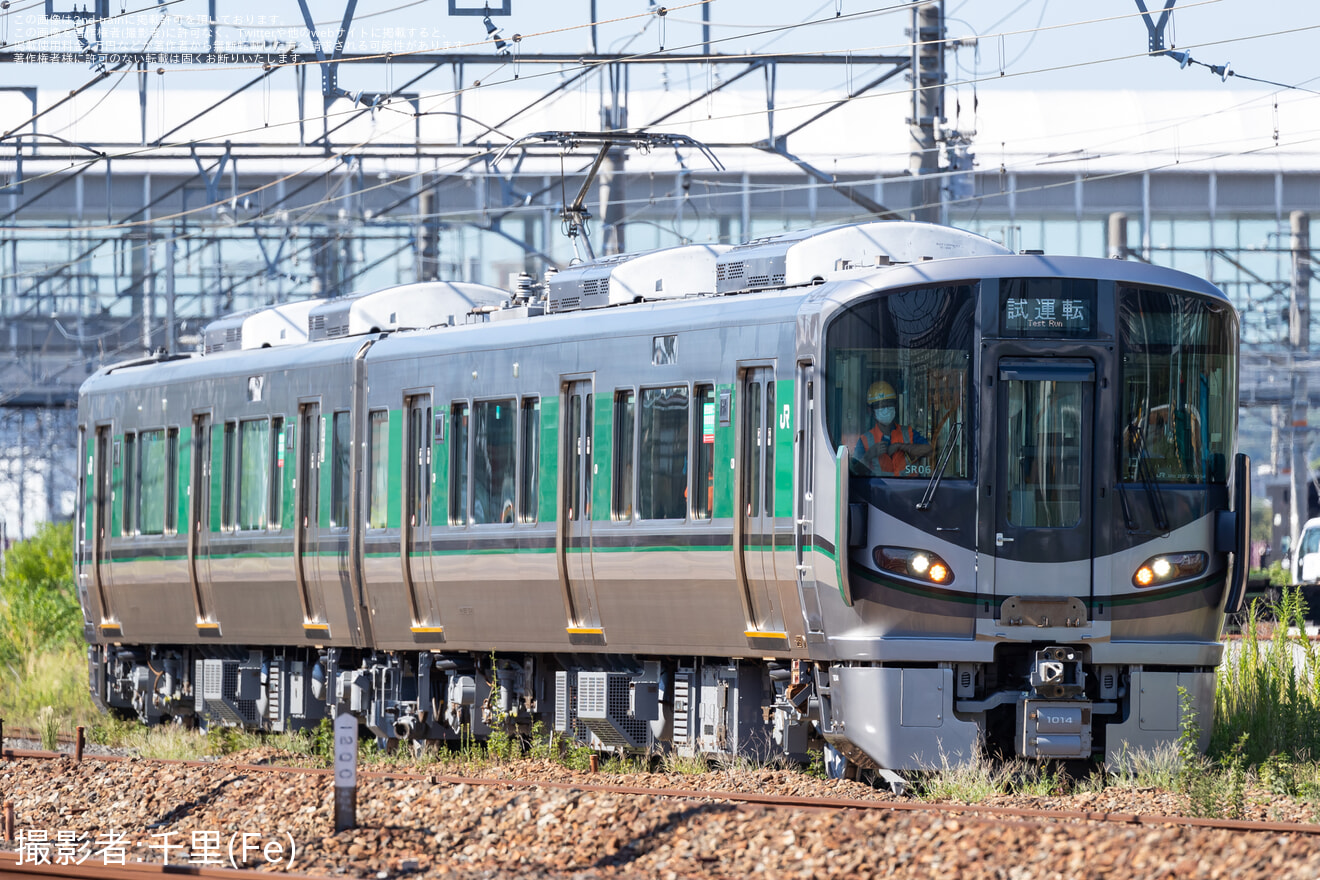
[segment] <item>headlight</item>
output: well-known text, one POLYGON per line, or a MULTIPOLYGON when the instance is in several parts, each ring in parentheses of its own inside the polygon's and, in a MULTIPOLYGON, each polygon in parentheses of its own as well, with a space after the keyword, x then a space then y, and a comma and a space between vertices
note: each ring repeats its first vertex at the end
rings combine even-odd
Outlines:
POLYGON ((1160 585, 1193 577, 1201 574, 1205 571, 1208 561, 1207 553, 1202 552, 1184 552, 1180 553, 1164 554, 1146 560, 1134 573, 1133 584, 1138 587, 1147 587, 1160 585))
POLYGON ((873 556, 877 567, 884 571, 920 581, 944 585, 952 582, 954 578, 951 569, 943 559, 930 551, 908 548, 876 547, 873 556))

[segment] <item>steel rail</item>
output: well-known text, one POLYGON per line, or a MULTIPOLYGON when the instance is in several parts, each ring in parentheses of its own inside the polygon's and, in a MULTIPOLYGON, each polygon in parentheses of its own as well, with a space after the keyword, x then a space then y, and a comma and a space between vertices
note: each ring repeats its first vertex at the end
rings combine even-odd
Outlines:
MULTIPOLYGON (((82 864, 37 864, 21 863, 17 852, 0 850, 0 880, 30 880, 34 877, 53 878, 57 880, 154 880, 167 876, 185 875, 213 880, 247 880, 251 878, 269 878, 271 873, 248 869, 235 869, 173 864, 134 862, 121 865, 88 859, 82 864)), ((281 872, 281 878, 315 878, 323 875, 294 874, 281 872)))
MULTIPOLYGON (((888 810, 897 812, 963 815, 973 819, 1011 819, 1041 822, 1089 822, 1143 827, 1168 826, 1278 834, 1320 835, 1320 824, 1205 818, 1163 814, 1022 808, 993 805, 910 802, 875 799, 806 797, 746 792, 667 788, 520 779, 496 779, 439 774, 390 772, 359 769, 358 778, 419 782, 435 785, 467 785, 513 789, 541 789, 691 800, 719 801, 778 809, 871 811, 888 810)), ((234 772, 332 776, 332 769, 169 759, 149 759, 165 764, 225 769, 234 772)), ((7 759, 54 759, 69 757, 68 753, 4 748, 0 755, 7 759)), ((133 760, 128 756, 87 754, 85 759, 112 763, 133 760)))

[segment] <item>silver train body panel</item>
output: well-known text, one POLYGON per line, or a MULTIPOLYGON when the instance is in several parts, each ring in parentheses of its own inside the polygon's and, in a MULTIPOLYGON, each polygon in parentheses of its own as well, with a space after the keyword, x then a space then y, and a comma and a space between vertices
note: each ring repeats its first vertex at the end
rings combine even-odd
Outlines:
MULTIPOLYGON (((473 708, 504 687, 544 714, 598 746, 666 741, 695 754, 772 747, 794 756, 822 740, 849 764, 911 770, 972 749, 995 731, 1028 757, 1085 757, 1175 740, 1166 705, 1185 687, 1207 711, 1232 572, 1222 533, 1232 526, 1226 470, 1209 455, 1211 407, 1198 410, 1202 483, 1154 486, 1118 472, 1127 460, 1114 454, 1124 377, 1116 350, 1115 289, 1174 291, 1225 309, 1224 326, 1236 345, 1236 318, 1215 287, 1179 272, 1125 262, 1003 254, 826 272, 823 283, 784 290, 644 303, 120 366, 90 378, 79 401, 86 463, 78 542, 79 582, 102 698, 114 690, 113 658, 168 648, 184 661, 260 668, 265 717, 282 730, 263 683, 278 673, 311 693, 314 665, 325 707, 355 705, 374 731, 436 735, 440 714, 482 730, 492 716, 473 708), (965 311, 966 366, 929 368, 960 395, 938 444, 957 458, 904 480, 858 476, 840 392, 889 368, 882 351, 846 359, 830 350, 830 328, 886 292, 955 292, 980 289, 965 311), (1016 436, 1009 416, 1026 386, 1074 390, 1082 404, 1059 410, 1086 430, 1074 528, 1026 528, 992 485, 1016 478, 1001 449, 1016 436), (687 413, 682 510, 675 518, 641 517, 641 464, 616 472, 619 450, 638 457, 646 440, 619 432, 623 400, 678 387, 687 413), (1089 279, 1101 291, 1091 336, 1041 339, 1007 333, 998 279, 1089 279), (177 473, 162 534, 124 533, 128 433, 159 429, 178 431, 177 473), (483 498, 475 485, 496 469, 473 441, 455 445, 452 432, 506 407, 536 421, 536 446, 483 498), (266 518, 258 528, 239 528, 226 485, 248 421, 270 417, 266 518), (607 725, 584 707, 582 694, 615 685, 627 677, 633 715, 607 725), (1132 573, 1166 557, 1202 567, 1166 589, 1146 589, 1132 573), (899 572, 886 562, 890 550, 946 565, 947 585, 899 572), (334 463, 336 414, 343 412, 352 454, 334 463), (697 471, 697 450, 711 458, 705 510, 697 471), (442 697, 394 695, 398 676, 442 697), (346 467, 347 497, 330 498, 333 467, 346 467), (373 471, 372 444, 388 442, 391 468, 373 471), (702 731, 707 709, 728 723, 728 736, 702 731), (615 509, 619 473, 626 473, 625 510, 615 509), (507 668, 483 656, 525 657, 507 668)), ((147 709, 133 702, 142 717, 170 714, 201 685, 195 681, 147 709)), ((1144 408, 1143 427, 1179 414, 1144 408)), ((1235 408, 1236 360, 1226 386, 1235 408)))

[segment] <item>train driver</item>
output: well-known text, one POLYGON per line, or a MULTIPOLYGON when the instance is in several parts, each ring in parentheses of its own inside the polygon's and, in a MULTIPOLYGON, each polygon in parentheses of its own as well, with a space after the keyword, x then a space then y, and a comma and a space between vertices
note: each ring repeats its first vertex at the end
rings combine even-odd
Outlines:
POLYGON ((898 476, 905 474, 910 464, 928 455, 932 449, 932 444, 912 427, 897 425, 897 394, 887 381, 875 381, 868 388, 867 399, 875 424, 858 439, 853 455, 875 475, 898 476))

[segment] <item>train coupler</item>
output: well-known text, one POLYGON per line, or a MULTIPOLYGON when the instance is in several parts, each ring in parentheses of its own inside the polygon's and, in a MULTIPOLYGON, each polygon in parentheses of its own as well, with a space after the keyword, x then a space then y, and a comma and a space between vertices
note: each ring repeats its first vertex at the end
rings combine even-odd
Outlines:
POLYGON ((1017 754, 1031 758, 1090 758, 1092 749, 1091 724, 1092 704, 1084 699, 1085 679, 1083 652, 1077 648, 1055 645, 1036 651, 1029 678, 1033 690, 1017 703, 1017 754))
POLYGON ((1018 733, 1017 753, 1026 758, 1052 758, 1081 759, 1090 758, 1092 754, 1091 718, 1093 710, 1089 701, 1074 701, 1062 702, 1027 699, 1018 703, 1018 733))

